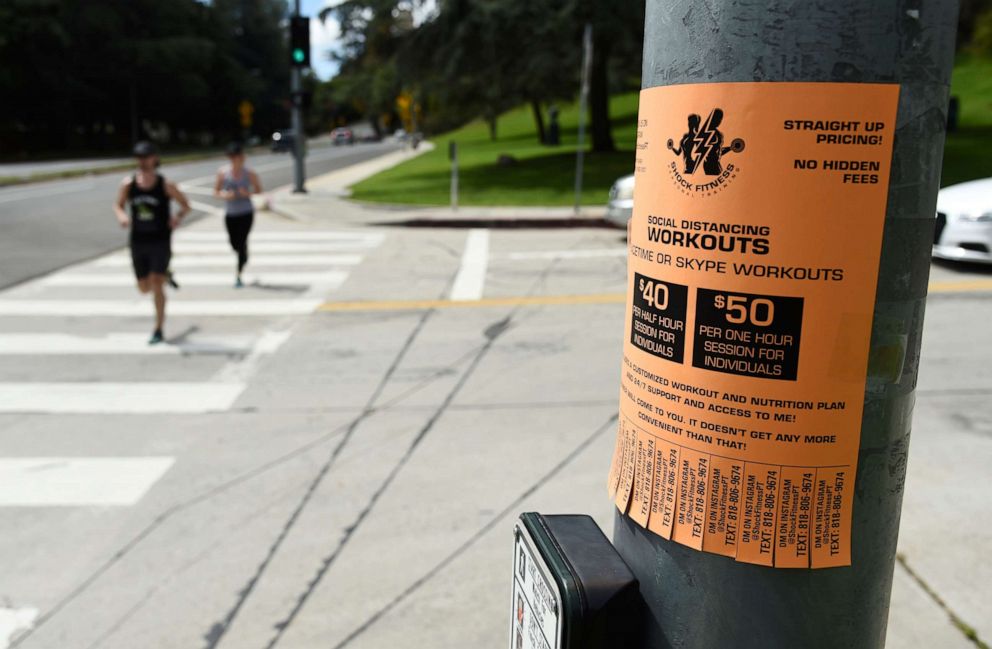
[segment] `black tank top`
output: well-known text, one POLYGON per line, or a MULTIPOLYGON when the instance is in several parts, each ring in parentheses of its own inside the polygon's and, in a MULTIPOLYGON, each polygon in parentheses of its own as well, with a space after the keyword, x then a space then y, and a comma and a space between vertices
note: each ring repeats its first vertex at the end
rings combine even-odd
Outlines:
POLYGON ((130 241, 137 242, 169 241, 171 237, 170 218, 170 200, 165 190, 165 181, 161 175, 156 175, 156 181, 152 188, 146 189, 139 187, 136 176, 132 176, 128 192, 131 216, 130 241))

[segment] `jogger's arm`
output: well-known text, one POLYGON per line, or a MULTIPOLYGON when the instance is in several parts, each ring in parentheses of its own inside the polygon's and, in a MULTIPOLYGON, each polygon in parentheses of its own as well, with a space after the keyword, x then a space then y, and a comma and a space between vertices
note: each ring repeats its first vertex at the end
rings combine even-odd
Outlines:
POLYGON ((190 212, 191 208, 186 197, 178 188, 174 183, 166 182, 166 192, 169 197, 177 202, 180 206, 180 210, 172 218, 172 227, 176 229, 186 215, 190 212))
POLYGON ((113 206, 113 211, 118 222, 122 228, 128 228, 130 225, 130 219, 125 209, 130 182, 130 178, 125 178, 121 183, 119 187, 117 196, 113 206))

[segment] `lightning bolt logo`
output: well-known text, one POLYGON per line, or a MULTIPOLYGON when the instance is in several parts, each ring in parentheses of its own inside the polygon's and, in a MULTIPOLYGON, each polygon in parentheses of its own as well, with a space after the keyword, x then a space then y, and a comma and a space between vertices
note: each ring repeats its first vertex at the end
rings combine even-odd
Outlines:
POLYGON ((716 129, 712 127, 713 111, 711 111, 705 122, 694 137, 693 140, 694 162, 693 169, 698 169, 702 162, 713 150, 717 144, 716 129))

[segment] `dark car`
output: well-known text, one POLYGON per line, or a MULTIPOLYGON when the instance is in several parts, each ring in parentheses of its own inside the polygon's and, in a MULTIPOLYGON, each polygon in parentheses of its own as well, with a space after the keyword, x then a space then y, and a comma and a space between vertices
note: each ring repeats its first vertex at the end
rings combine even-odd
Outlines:
POLYGON ((288 129, 274 132, 272 135, 272 139, 271 148, 272 152, 292 152, 295 145, 295 136, 293 131, 288 129))
POLYGON ((340 127, 332 130, 330 134, 331 139, 334 145, 340 145, 345 144, 350 145, 355 143, 355 138, 353 133, 349 128, 340 127))

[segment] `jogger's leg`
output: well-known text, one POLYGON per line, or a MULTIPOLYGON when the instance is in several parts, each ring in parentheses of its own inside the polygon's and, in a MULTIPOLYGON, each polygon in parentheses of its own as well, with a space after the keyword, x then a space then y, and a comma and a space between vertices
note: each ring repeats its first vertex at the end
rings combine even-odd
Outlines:
POLYGON ((253 223, 253 212, 243 217, 243 222, 241 236, 240 238, 241 246, 239 253, 239 272, 244 267, 248 260, 248 239, 253 223))
POLYGON ((156 312, 155 319, 155 331, 161 331, 164 324, 166 300, 164 284, 165 285, 166 278, 164 274, 152 273, 149 278, 153 294, 153 298, 156 312))

